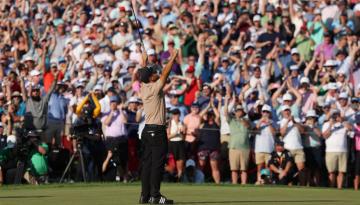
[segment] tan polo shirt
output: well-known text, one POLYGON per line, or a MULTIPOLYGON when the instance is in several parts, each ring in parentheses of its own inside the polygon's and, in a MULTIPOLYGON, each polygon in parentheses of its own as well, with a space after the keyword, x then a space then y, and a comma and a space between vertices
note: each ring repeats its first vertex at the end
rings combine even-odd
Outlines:
POLYGON ((160 79, 153 83, 143 83, 141 84, 140 95, 142 99, 144 107, 145 117, 145 124, 165 125, 166 121, 166 115, 165 100, 164 95, 161 84, 160 79))

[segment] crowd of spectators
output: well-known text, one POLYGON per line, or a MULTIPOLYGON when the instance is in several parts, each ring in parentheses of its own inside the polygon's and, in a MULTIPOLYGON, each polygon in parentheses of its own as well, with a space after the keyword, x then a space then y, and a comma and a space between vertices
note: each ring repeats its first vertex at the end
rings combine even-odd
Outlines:
MULTIPOLYGON (((359 111, 360 95, 360 2, 356 0, 175 0, 75 0, 1 0, 0 5, 0 103, 1 165, 4 169, 6 160, 11 155, 9 151, 17 143, 22 129, 40 131, 42 143, 31 157, 30 175, 37 176, 51 175, 64 160, 60 153, 54 155, 53 150, 66 148, 71 153, 78 148, 71 140, 71 127, 78 119, 87 104, 93 105, 92 116, 96 122, 101 123, 102 137, 88 140, 85 152, 87 162, 96 167, 88 178, 107 180, 136 180, 141 167, 141 133, 144 126, 144 115, 139 92, 141 84, 136 71, 147 64, 157 64, 162 68, 176 48, 180 51, 165 88, 168 124, 169 152, 165 180, 201 183, 205 181, 262 184, 271 183, 301 185, 352 187, 358 188, 360 171, 360 115, 359 111), (51 165, 44 168, 42 164, 51 165)), ((3 170, 0 174, 0 184, 6 178, 3 170)))

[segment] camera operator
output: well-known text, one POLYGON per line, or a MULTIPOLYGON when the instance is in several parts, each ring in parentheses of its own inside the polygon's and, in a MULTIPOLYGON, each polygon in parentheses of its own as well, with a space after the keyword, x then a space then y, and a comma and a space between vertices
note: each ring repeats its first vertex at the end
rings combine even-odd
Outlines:
MULTIPOLYGON (((104 131, 105 141, 105 145, 108 152, 107 159, 111 154, 113 160, 116 165, 120 165, 121 170, 123 173, 124 181, 128 180, 127 179, 127 172, 128 150, 128 142, 126 125, 127 121, 127 115, 123 109, 123 105, 117 96, 110 96, 110 111, 103 116, 101 120, 105 127, 105 133, 104 131)), ((103 162, 102 170, 104 173, 107 171, 108 165, 107 160, 103 162)))
POLYGON ((7 144, 5 147, 0 149, 0 186, 4 183, 10 184, 10 183, 14 182, 15 173, 17 168, 16 150, 15 149, 16 142, 16 138, 14 135, 10 135, 12 136, 7 137, 5 143, 7 144))
POLYGON ((102 158, 101 141, 101 127, 100 123, 97 119, 101 111, 101 107, 95 93, 90 93, 77 105, 76 110, 77 120, 72 124, 72 129, 74 152, 78 151, 77 150, 77 144, 80 143, 83 145, 81 152, 82 151, 84 155, 85 163, 87 165, 87 169, 88 179, 93 180, 97 178, 96 173, 101 173, 102 158))
MULTIPOLYGON (((27 159, 26 159, 29 164, 24 167, 29 168, 29 172, 26 172, 24 178, 31 184, 48 183, 48 170, 47 154, 49 150, 48 145, 40 139, 42 134, 34 131, 29 131, 26 136, 26 144, 28 153, 27 159)), ((26 155, 27 153, 22 153, 26 155)))

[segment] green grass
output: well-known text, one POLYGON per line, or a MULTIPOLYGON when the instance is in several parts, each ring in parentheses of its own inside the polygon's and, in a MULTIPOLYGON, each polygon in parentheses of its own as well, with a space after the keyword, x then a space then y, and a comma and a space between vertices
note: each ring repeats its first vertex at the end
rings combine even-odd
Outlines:
MULTIPOLYGON (((352 190, 320 189, 322 188, 276 187, 240 186, 224 185, 195 185, 173 184, 164 184, 161 191, 167 196, 175 200, 176 204, 225 204, 223 205, 232 204, 267 205, 271 204, 282 205, 292 204, 297 205, 308 205, 313 204, 320 205, 324 204, 331 205, 360 205, 360 193, 352 190)), ((140 184, 97 184, 79 184, 28 186, 4 186, 0 188, 0 205, 66 205, 118 205, 137 204, 140 188, 140 184)))

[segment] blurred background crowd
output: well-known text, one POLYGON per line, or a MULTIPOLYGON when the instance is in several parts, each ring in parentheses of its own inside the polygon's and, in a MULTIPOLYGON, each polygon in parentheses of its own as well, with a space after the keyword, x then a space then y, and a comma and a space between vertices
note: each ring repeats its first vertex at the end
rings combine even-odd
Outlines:
POLYGON ((350 187, 358 188, 360 171, 360 71, 359 67, 360 33, 360 2, 355 0, 166 0, 75 0, 1 0, 0 5, 0 115, 0 183, 45 183, 59 180, 71 156, 75 152, 75 159, 65 177, 66 181, 83 181, 79 150, 84 157, 84 178, 88 181, 137 181, 141 167, 141 132, 144 126, 144 114, 139 93, 141 84, 136 71, 147 64, 156 64, 163 68, 176 48, 180 51, 165 89, 168 120, 169 153, 164 175, 165 181, 198 183, 214 182, 273 184, 350 187))

